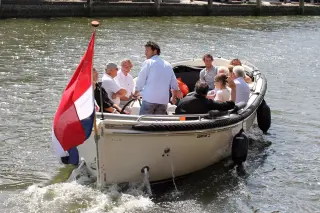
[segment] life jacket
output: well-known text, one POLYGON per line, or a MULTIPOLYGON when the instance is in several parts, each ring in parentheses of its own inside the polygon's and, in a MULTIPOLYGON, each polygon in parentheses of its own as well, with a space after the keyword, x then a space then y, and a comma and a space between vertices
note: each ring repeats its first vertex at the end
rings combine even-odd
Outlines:
POLYGON ((182 79, 181 78, 177 78, 178 85, 180 90, 183 94, 183 96, 185 96, 189 93, 189 89, 187 85, 183 82, 182 83, 182 79))

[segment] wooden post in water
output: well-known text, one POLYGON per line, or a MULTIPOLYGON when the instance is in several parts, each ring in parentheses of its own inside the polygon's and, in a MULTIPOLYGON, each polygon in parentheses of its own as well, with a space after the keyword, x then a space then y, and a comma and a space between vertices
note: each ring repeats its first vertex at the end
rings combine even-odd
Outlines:
POLYGON ((92 12, 92 8, 93 0, 87 0, 87 4, 88 16, 91 16, 92 12))
POLYGON ((262 1, 260 0, 256 0, 256 5, 258 9, 261 9, 262 5, 262 1))
POLYGON ((161 0, 154 0, 155 10, 157 16, 160 15, 160 4, 161 0))
POLYGON ((212 14, 212 10, 213 0, 208 0, 208 15, 211 15, 212 14))
POLYGON ((262 4, 262 0, 256 0, 256 4, 257 14, 260 15, 262 4))
POLYGON ((2 11, 1 6, 2 8, 1 1, 1 0, 0 1, 0 18, 2 18, 2 11))
POLYGON ((299 11, 300 15, 303 15, 304 13, 304 0, 299 0, 299 11))

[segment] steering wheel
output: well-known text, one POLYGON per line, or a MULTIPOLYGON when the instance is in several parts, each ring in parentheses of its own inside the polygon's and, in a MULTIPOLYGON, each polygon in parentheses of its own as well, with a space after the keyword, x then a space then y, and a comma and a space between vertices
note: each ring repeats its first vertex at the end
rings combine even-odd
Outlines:
POLYGON ((140 108, 141 106, 141 99, 139 98, 133 98, 130 100, 125 104, 120 112, 120 114, 124 114, 125 108, 132 102, 138 100, 139 102, 140 108))

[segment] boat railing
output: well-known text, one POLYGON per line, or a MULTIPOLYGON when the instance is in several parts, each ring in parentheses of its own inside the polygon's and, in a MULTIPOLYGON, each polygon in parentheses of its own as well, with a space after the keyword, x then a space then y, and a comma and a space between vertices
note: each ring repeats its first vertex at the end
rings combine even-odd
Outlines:
POLYGON ((147 118, 151 119, 149 118, 155 118, 153 117, 160 118, 162 117, 167 118, 179 118, 180 121, 180 118, 184 118, 182 119, 189 118, 198 118, 200 120, 204 117, 209 116, 208 112, 207 114, 189 114, 173 115, 140 115, 137 119, 136 121, 139 122, 143 119, 147 118))
MULTIPOLYGON (((197 118, 200 120, 204 117, 209 116, 209 113, 205 114, 188 114, 174 115, 176 114, 170 115, 134 115, 118 114, 104 113, 104 119, 109 119, 107 118, 115 119, 120 118, 118 119, 125 120, 130 120, 134 121, 139 122, 146 119, 150 121, 163 120, 171 121, 178 120, 182 120, 182 121, 186 118, 197 118)), ((102 119, 101 112, 96 112, 96 116, 97 118, 101 117, 102 119)))
MULTIPOLYGON (((104 118, 106 119, 110 118, 115 120, 119 119, 124 120, 130 120, 136 122, 141 122, 142 120, 151 121, 188 121, 187 117, 188 118, 198 118, 196 119, 192 119, 192 121, 199 120, 199 121, 203 118, 209 117, 212 119, 216 119, 221 118, 225 116, 230 116, 231 114, 238 113, 238 110, 243 110, 247 104, 242 102, 237 104, 239 108, 235 108, 231 110, 225 111, 223 111, 213 110, 208 113, 204 114, 183 114, 161 115, 134 115, 116 114, 104 113, 104 118)), ((100 112, 96 112, 97 117, 101 116, 102 119, 102 117, 100 112)))

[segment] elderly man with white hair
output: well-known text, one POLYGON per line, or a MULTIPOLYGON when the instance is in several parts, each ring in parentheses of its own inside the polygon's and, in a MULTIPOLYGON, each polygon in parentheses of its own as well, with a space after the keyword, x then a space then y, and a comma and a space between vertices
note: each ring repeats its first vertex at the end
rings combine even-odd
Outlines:
POLYGON ((229 75, 229 71, 228 67, 223 66, 219 66, 217 69, 217 75, 220 74, 225 74, 227 77, 229 75))
POLYGON ((245 71, 243 66, 234 66, 233 69, 232 77, 236 86, 236 104, 240 102, 244 102, 247 103, 249 99, 250 93, 250 89, 248 85, 245 81, 244 79, 245 75, 245 71))
POLYGON ((120 97, 125 96, 127 93, 126 89, 122 88, 121 87, 115 80, 116 75, 117 77, 118 68, 116 64, 114 63, 108 63, 106 66, 105 73, 102 78, 102 86, 108 94, 108 96, 115 104, 119 106, 120 104, 120 97))
POLYGON ((124 96, 120 97, 121 105, 122 106, 126 104, 132 97, 133 96, 135 87, 133 78, 130 73, 131 70, 133 66, 133 65, 131 61, 132 60, 126 59, 121 62, 121 69, 117 72, 117 76, 115 78, 116 81, 120 87, 124 88, 127 92, 128 93, 124 96))

